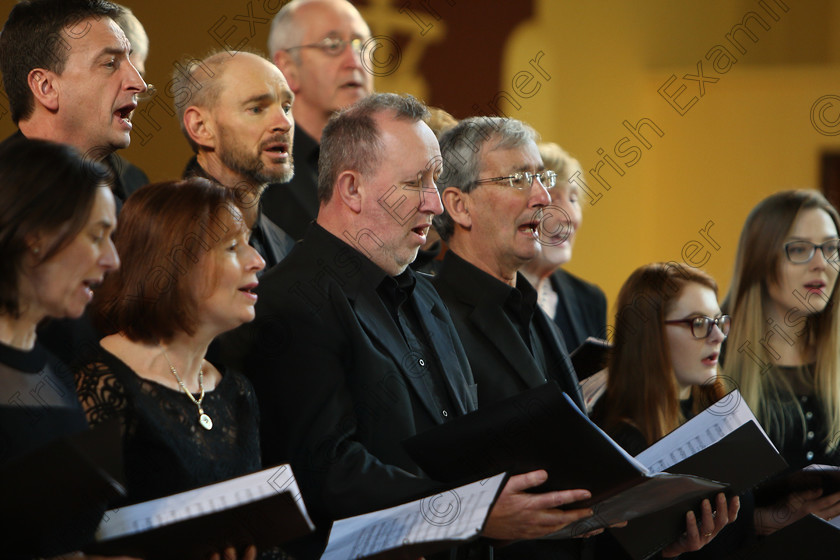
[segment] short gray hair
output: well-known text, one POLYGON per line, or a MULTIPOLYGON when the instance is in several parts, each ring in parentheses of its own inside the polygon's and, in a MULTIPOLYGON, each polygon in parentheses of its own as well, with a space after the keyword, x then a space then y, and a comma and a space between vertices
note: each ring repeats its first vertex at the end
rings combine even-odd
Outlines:
POLYGON ((425 105, 410 95, 401 96, 393 93, 376 93, 368 96, 333 116, 323 130, 320 149, 318 171, 318 197, 321 204, 329 201, 333 193, 335 183, 340 173, 350 169, 365 175, 372 173, 379 161, 383 147, 379 132, 374 118, 378 113, 391 112, 395 119, 416 122, 429 118, 429 112, 425 105))
MULTIPOLYGON (((441 195, 446 188, 453 187, 465 193, 469 192, 475 188, 475 182, 479 176, 481 164, 480 155, 483 147, 492 141, 490 150, 518 148, 531 142, 536 143, 539 136, 533 128, 519 120, 499 117, 471 117, 461 121, 453 128, 445 132, 440 139, 441 154, 443 161, 443 172, 436 184, 441 195)), ((444 207, 443 213, 434 218, 433 224, 443 240, 448 241, 454 231, 454 222, 444 207)))
MULTIPOLYGON (((273 18, 267 44, 269 55, 272 59, 278 51, 285 50, 295 46, 299 46, 303 39, 304 33, 304 29, 302 25, 295 25, 295 13, 301 3, 300 1, 292 1, 285 4, 277 13, 273 18)), ((295 63, 300 64, 299 50, 290 53, 295 63)))

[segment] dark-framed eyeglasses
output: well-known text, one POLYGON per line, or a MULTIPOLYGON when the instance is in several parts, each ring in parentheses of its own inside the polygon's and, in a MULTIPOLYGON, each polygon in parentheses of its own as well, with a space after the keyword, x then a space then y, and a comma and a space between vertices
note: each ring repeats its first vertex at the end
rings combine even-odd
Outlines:
POLYGON ((840 239, 830 239, 819 245, 803 240, 791 241, 784 244, 785 253, 788 260, 795 264, 802 264, 807 263, 815 256, 817 248, 821 251, 824 258, 827 262, 835 263, 840 261, 840 239))
POLYGON ((537 179, 542 186, 547 189, 553 188, 556 184, 556 172, 549 170, 537 173, 523 172, 518 172, 509 176, 497 177, 482 179, 474 181, 475 185, 487 183, 507 181, 512 188, 519 190, 526 190, 530 188, 534 179, 537 179))
POLYGON ((710 335, 714 326, 717 325, 725 338, 729 334, 731 323, 731 317, 728 315, 721 315, 715 318, 705 316, 697 316, 685 319, 677 320, 668 320, 664 322, 667 325, 687 324, 690 327, 692 335, 698 339, 705 339, 710 335))
POLYGON ((338 56, 344 52, 346 46, 349 44, 355 53, 360 53, 363 45, 363 41, 360 37, 347 40, 337 37, 328 36, 315 43, 290 47, 284 50, 289 51, 306 48, 315 48, 320 50, 326 54, 333 57, 338 56))

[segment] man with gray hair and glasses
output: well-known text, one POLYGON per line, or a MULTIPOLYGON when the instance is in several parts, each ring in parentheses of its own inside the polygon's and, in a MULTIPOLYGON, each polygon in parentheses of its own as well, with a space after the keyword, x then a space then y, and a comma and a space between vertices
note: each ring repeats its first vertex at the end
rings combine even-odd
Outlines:
POLYGON ((373 76, 364 68, 361 58, 361 48, 371 36, 369 28, 355 7, 345 0, 292 0, 274 16, 268 41, 268 47, 272 60, 284 74, 295 97, 294 116, 296 123, 293 152, 296 168, 295 177, 289 183, 272 185, 265 193, 263 204, 266 215, 297 240, 302 238, 318 211, 317 185, 319 145, 324 127, 333 113, 358 101, 373 92, 373 76))
MULTIPOLYGON (((519 271, 524 264, 537 256, 540 249, 537 232, 546 206, 550 204, 549 190, 556 186, 555 172, 545 170, 537 145, 537 134, 531 127, 515 119, 474 117, 463 121, 443 135, 440 141, 444 170, 437 183, 445 211, 435 218, 435 227, 450 247, 433 284, 448 308, 465 350, 477 385, 479 407, 485 406, 554 380, 573 400, 582 412, 586 411, 575 374, 559 329, 537 304, 537 292, 519 271)), ((495 560, 580 558, 589 553, 584 538, 562 541, 531 541, 495 549, 495 560)), ((663 550, 663 556, 672 557, 695 548, 696 544, 681 539, 663 550)))

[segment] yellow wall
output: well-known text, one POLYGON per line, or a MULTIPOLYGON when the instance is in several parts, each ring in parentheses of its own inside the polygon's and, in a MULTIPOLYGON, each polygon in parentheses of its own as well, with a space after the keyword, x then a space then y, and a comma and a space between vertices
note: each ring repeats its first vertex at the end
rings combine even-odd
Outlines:
POLYGON ((723 294, 728 287, 739 233, 748 211, 766 195, 788 187, 819 188, 819 154, 825 150, 840 151, 840 136, 821 135, 811 123, 812 106, 823 95, 838 96, 824 114, 823 130, 840 134, 840 5, 836 2, 784 2, 788 12, 772 0, 765 3, 780 18, 777 22, 756 2, 705 2, 692 5, 662 1, 573 3, 543 0, 536 20, 518 30, 503 61, 508 89, 513 76, 541 49, 545 54, 544 65, 551 78, 534 98, 522 102, 522 110, 511 114, 535 124, 545 139, 563 144, 589 170, 603 158, 596 151, 602 147, 626 174, 601 170, 612 186, 594 206, 587 206, 570 270, 601 285, 612 303, 623 280, 639 265, 658 260, 686 260, 683 249, 697 251, 694 262, 707 261, 704 268, 718 280, 723 294), (634 123, 646 116, 659 126, 665 135, 644 134, 652 145, 631 168, 622 165, 612 150, 616 142, 628 134, 621 124, 625 119, 634 123), (771 30, 751 25, 759 41, 755 43, 736 34, 747 53, 741 55, 724 37, 751 10, 764 17, 771 30), (679 100, 680 105, 698 96, 698 101, 682 116, 656 92, 672 74, 679 78, 667 91, 672 94, 682 82, 688 88, 679 100), (715 44, 725 44, 739 59, 725 74, 718 74, 704 57, 715 44), (702 59, 704 76, 718 79, 717 83, 704 83, 706 94, 700 98, 697 82, 679 79, 686 74, 696 74, 696 63, 702 59), (718 250, 698 232, 713 220, 709 233, 718 250))
MULTIPOLYGON (((709 232, 721 249, 711 248, 706 268, 726 290, 739 230, 748 210, 767 194, 786 187, 818 187, 818 156, 824 149, 840 150, 840 136, 820 135, 811 123, 811 107, 820 96, 840 94, 840 0, 827 0, 720 0, 691 3, 664 0, 577 2, 534 0, 535 19, 521 25, 506 39, 506 56, 500 62, 475 56, 463 72, 483 72, 490 65, 501 64, 503 78, 498 88, 512 93, 511 79, 519 72, 531 70, 541 88, 517 110, 503 103, 503 110, 534 125, 546 140, 560 142, 590 170, 601 158, 596 151, 601 147, 618 162, 613 145, 628 134, 621 122, 649 118, 663 130, 664 137, 645 132, 652 145, 622 177, 603 171, 613 185, 594 206, 587 207, 570 270, 601 285, 612 302, 623 280, 637 266, 655 260, 682 260, 682 248, 692 240, 703 241, 698 232, 710 220, 715 223, 709 232), (716 43, 730 46, 724 35, 751 10, 763 16, 772 29, 754 27, 759 42, 742 41, 747 51, 724 75, 714 72, 704 55, 716 43), (719 78, 683 117, 656 92, 670 75, 694 74, 701 58, 706 76, 719 78), (542 51, 541 67, 551 79, 539 75, 527 63, 542 51), (775 11, 778 22, 769 17, 763 5, 775 11)), ((209 35, 213 27, 220 34, 234 26, 230 42, 245 40, 250 47, 264 49, 269 25, 256 20, 252 34, 247 21, 233 19, 247 13, 249 4, 256 18, 268 18, 277 0, 223 0, 177 2, 146 0, 133 6, 151 36, 152 48, 147 72, 149 80, 163 90, 175 60, 187 53, 200 55, 218 44, 209 35)), ((124 155, 147 171, 154 181, 178 176, 190 154, 176 123, 161 106, 151 111, 161 130, 143 125, 150 138, 143 145, 136 139, 124 155)), ((408 26, 404 31, 419 41, 436 41, 453 30, 446 23, 446 10, 473 10, 477 22, 472 32, 477 54, 483 43, 500 39, 482 35, 481 17, 493 17, 495 0, 486 0, 486 9, 476 9, 476 0, 431 0, 445 18, 424 38, 408 26)), ((376 82, 379 90, 399 89, 423 95, 426 84, 407 60, 396 74, 376 82)), ((404 0, 374 0, 366 11, 374 33, 389 33, 382 27, 404 0)), ((495 91, 463 92, 483 105, 495 95, 495 91)), ((0 136, 15 130, 7 114, 0 119, 0 136)), ((824 113, 827 120, 840 120, 839 100, 824 113)), ((697 93, 696 82, 687 82, 682 104, 697 93)), ((840 133, 840 127, 826 123, 822 127, 840 133)), ((587 174, 586 183, 593 188, 598 184, 587 174)))

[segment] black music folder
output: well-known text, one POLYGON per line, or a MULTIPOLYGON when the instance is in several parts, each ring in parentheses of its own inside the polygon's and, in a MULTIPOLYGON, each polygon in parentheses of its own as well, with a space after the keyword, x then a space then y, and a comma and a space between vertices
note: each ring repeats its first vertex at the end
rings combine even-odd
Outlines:
POLYGON ((0 467, 0 532, 3 536, 3 551, 11 556, 54 555, 77 550, 90 539, 108 503, 125 494, 123 483, 121 433, 118 422, 109 422, 90 430, 59 438, 43 446, 9 461, 0 467))
POLYGON ((570 358, 578 378, 581 381, 602 370, 607 367, 607 363, 609 351, 612 346, 608 341, 594 337, 588 337, 583 343, 571 352, 570 358))
POLYGON ((282 465, 254 473, 169 496, 106 512, 97 530, 96 542, 83 549, 90 554, 135 556, 145 558, 181 560, 202 559, 229 546, 242 547, 254 544, 259 549, 270 548, 306 535, 314 530, 290 467, 282 465))
POLYGON ((762 538, 753 546, 730 555, 724 560, 787 560, 796 559, 819 560, 837 560, 840 548, 840 528, 816 516, 809 514, 796 522, 766 537, 762 538))
POLYGON ((548 480, 537 491, 583 488, 592 492, 592 499, 568 505, 569 508, 592 507, 596 515, 571 525, 553 537, 567 538, 664 508, 688 497, 700 500, 721 490, 724 484, 694 476, 651 472, 630 456, 587 418, 559 388, 554 381, 491 405, 406 440, 404 444, 407 451, 432 479, 454 482, 505 471, 513 475, 540 469, 548 471, 548 480))

